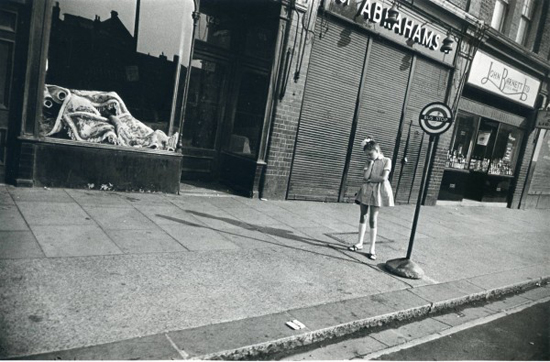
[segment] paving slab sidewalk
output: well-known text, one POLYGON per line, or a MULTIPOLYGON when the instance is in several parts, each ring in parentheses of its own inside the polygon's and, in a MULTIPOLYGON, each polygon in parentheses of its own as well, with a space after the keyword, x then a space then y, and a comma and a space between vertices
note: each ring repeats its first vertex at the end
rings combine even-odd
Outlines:
POLYGON ((535 284, 550 277, 547 257, 550 247, 547 241, 550 212, 542 210, 518 210, 471 207, 423 207, 413 257, 428 275, 422 280, 407 280, 386 273, 383 261, 405 255, 408 241, 405 230, 410 227, 414 205, 405 205, 382 210, 379 221, 378 262, 369 261, 362 253, 350 253, 345 246, 355 242, 357 209, 354 205, 285 201, 259 201, 234 196, 139 194, 57 189, 22 189, 0 185, 0 358, 6 358, 59 356, 82 359, 244 358, 338 336, 391 320, 419 316, 431 311, 535 284), (296 318, 306 325, 306 330, 293 331, 284 323, 296 318), (461 232, 452 232, 462 224, 461 232))

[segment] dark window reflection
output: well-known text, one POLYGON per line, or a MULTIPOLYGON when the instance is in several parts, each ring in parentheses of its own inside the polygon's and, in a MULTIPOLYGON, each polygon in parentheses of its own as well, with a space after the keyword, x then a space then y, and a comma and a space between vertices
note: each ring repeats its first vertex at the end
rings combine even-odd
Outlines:
POLYGON ((182 139, 183 147, 190 147, 210 149, 214 148, 219 123, 222 116, 223 104, 221 101, 222 93, 227 74, 227 68, 224 63, 205 60, 194 60, 192 64, 191 78, 187 106, 187 115, 184 125, 182 139))
POLYGON ((230 137, 229 150, 232 152, 245 155, 257 155, 263 122, 267 96, 268 80, 268 76, 264 74, 247 71, 242 74, 241 82, 238 93, 238 99, 233 124, 233 129, 230 137))
MULTIPOLYGON (((179 118, 175 114, 181 107, 181 98, 186 69, 188 41, 184 38, 189 27, 186 15, 191 13, 185 0, 64 0, 56 3, 53 12, 46 81, 47 85, 59 87, 75 97, 68 101, 48 95, 46 102, 42 130, 43 135, 75 139, 75 131, 84 141, 110 143, 128 146, 139 146, 165 149, 175 147, 175 137, 168 137, 179 130, 179 118), (63 128, 54 134, 49 134, 60 120, 63 128), (97 106, 97 99, 110 103, 109 107, 97 106), (109 137, 103 137, 101 132, 115 132, 109 137), (74 113, 81 108, 85 114, 74 113)), ((57 91, 55 87, 49 90, 57 91)))

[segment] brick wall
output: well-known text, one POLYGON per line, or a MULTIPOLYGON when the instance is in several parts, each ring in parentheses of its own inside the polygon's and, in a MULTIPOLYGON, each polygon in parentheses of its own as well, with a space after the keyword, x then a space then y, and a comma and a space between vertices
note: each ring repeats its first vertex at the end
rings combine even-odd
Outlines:
MULTIPOLYGON (((432 164, 432 168, 425 200, 425 205, 435 205, 437 200, 445 167, 447 152, 449 148, 456 123, 456 121, 451 129, 439 136, 432 164)), ((465 71, 469 61, 462 56, 459 55, 456 63, 456 67, 450 88, 447 104, 453 108, 455 102, 462 92, 459 86, 462 77, 465 71)), ((458 54, 467 54, 469 49, 469 44, 464 41, 461 45, 461 52, 458 54)), ((456 118, 457 109, 453 109, 456 118)))
MULTIPOLYGON (((543 25, 538 22, 540 13, 543 9, 543 1, 549 0, 540 0, 537 4, 533 17, 532 28, 529 32, 526 44, 526 48, 533 49, 535 39, 538 27, 544 25, 544 30, 539 52, 545 59, 548 59, 550 51, 550 21, 550 7, 547 8, 547 16, 542 16, 542 21, 546 20, 543 25)), ((511 39, 515 41, 521 18, 521 13, 525 0, 509 0, 508 5, 508 11, 504 28, 502 33, 511 39)), ((471 14, 478 17, 489 25, 491 22, 496 0, 480 0, 482 2, 471 5, 471 14)), ((453 0, 450 2, 461 2, 458 0, 453 0)))
MULTIPOLYGON (((285 65, 285 57, 288 49, 294 48, 294 55, 288 76, 286 91, 283 98, 279 100, 279 92, 274 95, 277 99, 274 112, 268 150, 266 160, 267 164, 261 194, 261 198, 274 199, 285 199, 288 185, 302 104, 304 90, 314 34, 310 32, 305 48, 298 80, 294 81, 294 75, 299 59, 297 55, 300 41, 300 29, 295 40, 296 28, 298 24, 298 18, 295 11, 290 31, 289 41, 287 47, 282 49, 283 55, 281 65, 285 65)), ((315 31, 315 19, 318 13, 314 10, 311 22, 311 28, 315 31)), ((317 9, 318 0, 310 4, 317 9)), ((286 16, 286 8, 282 7, 283 15, 286 16)), ((300 22, 304 13, 300 10, 300 22)), ((283 79, 278 79, 280 84, 283 79)))
POLYGON ((542 36, 539 50, 538 54, 542 56, 545 59, 550 59, 550 6, 548 6, 547 10, 546 15, 543 33, 542 36))
POLYGON ((466 11, 467 3, 468 5, 468 0, 447 0, 448 2, 465 11, 466 11))
POLYGON ((485 21, 488 24, 490 24, 492 17, 494 9, 495 4, 495 0, 482 0, 481 3, 480 11, 479 16, 480 19, 485 21))

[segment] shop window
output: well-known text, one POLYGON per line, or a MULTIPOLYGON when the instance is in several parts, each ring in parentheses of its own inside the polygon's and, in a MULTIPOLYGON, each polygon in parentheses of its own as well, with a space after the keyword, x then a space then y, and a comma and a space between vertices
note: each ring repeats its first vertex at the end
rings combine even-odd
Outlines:
POLYGON ((185 0, 151 0, 131 1, 109 0, 97 1, 59 0, 53 8, 44 102, 44 109, 40 130, 41 136, 70 139, 83 142, 104 143, 127 147, 139 147, 172 150, 176 148, 181 117, 176 114, 180 110, 190 41, 183 38, 192 31, 191 6, 185 0))
POLYGON ((523 135, 521 130, 515 127, 495 121, 461 113, 457 117, 457 122, 451 146, 448 152, 447 157, 446 167, 453 169, 461 169, 497 175, 513 176, 517 161, 521 139, 523 135))
POLYGON ((457 118, 457 124, 456 124, 454 137, 447 155, 447 167, 458 169, 467 169, 468 165, 467 160, 469 159, 472 147, 473 138, 476 132, 477 124, 476 120, 473 116, 463 115, 459 115, 457 118))
POLYGON ((471 157, 469 166, 470 170, 481 172, 487 172, 488 170, 492 155, 492 151, 495 143, 496 136, 498 129, 498 122, 497 122, 482 118, 479 127, 474 143, 473 152, 471 157))
POLYGON ((199 59, 195 59, 192 64, 191 78, 187 106, 187 110, 185 120, 183 127, 182 138, 183 147, 190 147, 208 149, 214 149, 219 122, 223 112, 222 91, 227 73, 226 65, 223 63, 199 59))
POLYGON ((489 170, 489 174, 498 175, 504 175, 511 176, 513 175, 519 152, 519 147, 522 136, 522 132, 515 127, 503 124, 501 124, 496 141, 489 170))
POLYGON ((524 0, 520 21, 517 32, 515 41, 521 45, 525 45, 530 31, 532 20, 533 14, 533 10, 535 6, 535 0, 524 0))
POLYGON ((256 156, 258 151, 263 123, 266 103, 269 78, 266 74, 249 71, 242 72, 240 85, 238 90, 232 130, 229 141, 228 150, 233 153, 248 156, 256 156))
POLYGON ((508 9, 508 1, 506 0, 496 0, 492 18, 491 21, 491 27, 499 31, 503 31, 503 29, 508 9))

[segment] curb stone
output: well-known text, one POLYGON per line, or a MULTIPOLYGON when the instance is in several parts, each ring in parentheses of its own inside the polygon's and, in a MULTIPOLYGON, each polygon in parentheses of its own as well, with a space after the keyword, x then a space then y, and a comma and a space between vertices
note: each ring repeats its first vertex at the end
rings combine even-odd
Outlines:
POLYGON ((528 281, 469 295, 423 306, 342 324, 331 327, 266 342, 223 351, 190 357, 191 360, 244 360, 257 359, 268 355, 290 350, 352 334, 360 330, 384 325, 394 321, 405 321, 410 320, 477 301, 490 299, 521 291, 550 281, 550 277, 541 277, 528 281))

